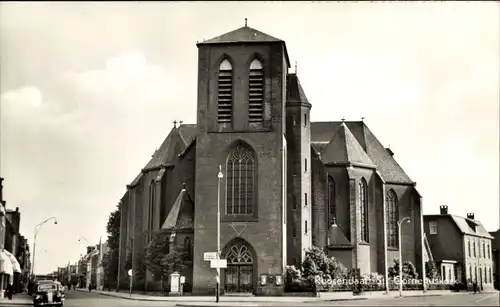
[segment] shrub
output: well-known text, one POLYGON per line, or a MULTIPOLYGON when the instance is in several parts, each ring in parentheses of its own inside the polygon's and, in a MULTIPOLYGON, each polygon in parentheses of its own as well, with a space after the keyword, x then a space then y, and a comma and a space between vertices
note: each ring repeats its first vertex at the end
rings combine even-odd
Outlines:
POLYGON ((426 278, 433 279, 437 278, 438 277, 438 273, 437 268, 434 261, 430 260, 425 263, 426 278))
MULTIPOLYGON (((403 263, 403 267, 402 271, 403 275, 403 279, 409 280, 410 279, 418 279, 418 274, 416 268, 411 261, 404 261, 403 263)), ((389 268, 388 272, 389 278, 399 277, 399 268, 400 262, 398 258, 394 258, 393 265, 389 268)))

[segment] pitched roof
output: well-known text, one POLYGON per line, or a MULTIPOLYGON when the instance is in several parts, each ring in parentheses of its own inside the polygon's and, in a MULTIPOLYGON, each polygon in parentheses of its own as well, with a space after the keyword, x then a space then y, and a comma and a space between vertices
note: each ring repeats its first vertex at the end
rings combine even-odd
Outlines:
POLYGON ((435 214, 431 215, 423 215, 426 220, 434 218, 449 218, 457 227, 461 233, 473 236, 477 236, 492 239, 494 238, 483 226, 480 221, 467 218, 455 215, 449 214, 435 214), (475 230, 471 227, 471 226, 475 226, 475 230))
POLYGON ((300 103, 309 104, 308 100, 303 89, 297 76, 295 73, 289 73, 287 76, 287 83, 286 87, 287 93, 286 92, 287 98, 286 99, 287 103, 300 103))
POLYGON ((226 33, 211 39, 205 40, 196 44, 198 45, 222 44, 241 43, 283 43, 285 56, 287 61, 287 66, 290 67, 290 62, 285 42, 283 40, 279 39, 257 30, 247 26, 245 26, 226 33))
POLYGON ((161 228, 162 229, 171 229, 176 228, 178 222, 182 207, 185 202, 186 199, 189 200, 186 189, 184 187, 180 192, 173 205, 170 211, 161 228))
POLYGON ((205 40, 198 44, 215 44, 219 43, 223 44, 227 43, 248 42, 285 42, 279 39, 247 26, 234 30, 226 33, 211 39, 205 40))
POLYGON ((328 232, 328 246, 331 247, 351 247, 351 244, 344 234, 342 230, 337 226, 339 225, 334 224, 333 226, 332 224, 328 232))
POLYGON ((493 239, 493 236, 490 235, 488 231, 484 228, 480 221, 466 218, 459 216, 454 215, 450 215, 450 216, 462 233, 464 234, 483 237, 493 239), (471 223, 476 225, 476 229, 475 230, 471 227, 471 223))
MULTIPOLYGON (((369 129, 362 121, 354 122, 345 122, 350 131, 370 159, 376 166, 382 177, 387 183, 397 183, 412 184, 414 183, 404 171, 391 154, 389 154, 385 148, 369 129)), ((342 122, 311 122, 311 143, 315 145, 315 148, 326 146, 330 141, 337 128, 342 122)))
POLYGON ((171 130, 167 137, 163 142, 158 150, 156 150, 151 159, 145 167, 144 169, 147 170, 153 168, 175 164, 178 155, 190 144, 196 133, 196 125, 193 124, 187 125, 184 124, 180 126, 171 130))
POLYGON ((375 165, 358 142, 349 129, 346 124, 341 124, 336 130, 331 140, 321 153, 321 159, 324 163, 335 164, 358 164, 369 167, 375 168, 375 165))

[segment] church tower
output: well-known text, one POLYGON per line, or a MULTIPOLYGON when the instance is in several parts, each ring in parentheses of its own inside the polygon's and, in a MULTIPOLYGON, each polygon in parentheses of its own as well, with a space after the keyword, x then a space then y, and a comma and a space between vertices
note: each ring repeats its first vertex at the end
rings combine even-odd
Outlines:
POLYGON ((195 199, 193 279, 193 293, 213 293, 216 274, 209 261, 204 261, 204 252, 217 252, 217 205, 220 210, 220 259, 227 259, 227 268, 221 270, 221 292, 252 292, 258 294, 277 295, 283 290, 281 281, 286 263, 286 156, 285 123, 286 78, 289 66, 285 42, 249 27, 243 27, 215 38, 198 43, 199 50, 196 155, 195 199), (223 175, 222 179, 218 179, 219 164, 223 175), (263 284, 262 278, 268 281, 263 284))
POLYGON ((313 229, 312 224, 312 213, 313 205, 311 197, 311 186, 312 170, 311 165, 310 126, 310 115, 311 105, 308 101, 295 72, 294 74, 289 74, 287 80, 287 98, 286 103, 287 131, 288 147, 287 162, 289 174, 287 188, 288 192, 287 213, 287 221, 288 235, 287 242, 288 264, 298 266, 303 262, 306 250, 312 246, 313 229))

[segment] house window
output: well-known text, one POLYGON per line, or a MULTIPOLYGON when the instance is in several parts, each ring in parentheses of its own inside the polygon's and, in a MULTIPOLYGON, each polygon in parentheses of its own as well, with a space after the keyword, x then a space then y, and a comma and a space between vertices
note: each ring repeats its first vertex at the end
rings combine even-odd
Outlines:
POLYGON ((473 257, 476 257, 476 244, 477 243, 473 242, 473 257))
POLYGON ((249 122, 262 122, 263 116, 264 78, 263 68, 262 64, 259 60, 255 59, 250 63, 249 88, 249 122))
POLYGON ((437 222, 433 221, 430 221, 429 224, 429 233, 432 234, 436 234, 438 233, 437 226, 437 222))
POLYGON ((471 245, 470 241, 467 241, 468 245, 468 256, 471 257, 471 245))
POLYGON ((305 202, 305 207, 307 207, 308 203, 308 196, 306 192, 305 195, 305 200, 304 198, 305 202))
POLYGON ((489 270, 489 274, 488 274, 490 282, 490 284, 493 280, 492 274, 492 270, 490 266, 489 270))
POLYGON ((369 242, 368 223, 368 212, 367 189, 367 185, 366 181, 363 177, 359 184, 359 200, 361 220, 361 241, 364 242, 369 242))
POLYGON ((307 114, 304 114, 304 127, 307 127, 307 114))
POLYGON ((482 253, 484 259, 485 257, 486 259, 486 250, 485 243, 482 244, 483 254, 482 253))
POLYGON ((473 267, 469 266, 469 279, 472 280, 473 278, 472 268, 473 267))
POLYGON ((305 171, 306 173, 308 169, 307 163, 307 159, 306 157, 304 161, 305 165, 304 163, 305 171))
POLYGON ((490 246, 488 243, 487 248, 487 253, 488 259, 491 259, 491 255, 490 246))
POLYGON ((335 187, 335 183, 332 177, 328 175, 328 219, 329 223, 328 225, 329 227, 334 224, 336 223, 336 212, 335 187))
POLYGON ((254 213, 256 181, 256 165, 253 150, 249 148, 246 144, 238 143, 228 156, 227 161, 227 168, 226 209, 226 215, 251 215, 254 213))
POLYGON ((229 123, 232 121, 233 95, 233 81, 232 66, 230 62, 225 58, 221 63, 219 68, 218 83, 218 123, 229 123))
POLYGON ((387 243, 388 247, 398 248, 398 202, 396 193, 392 189, 387 192, 386 198, 386 219, 387 243))
POLYGON ((305 234, 309 233, 308 232, 308 224, 306 219, 305 221, 305 234))

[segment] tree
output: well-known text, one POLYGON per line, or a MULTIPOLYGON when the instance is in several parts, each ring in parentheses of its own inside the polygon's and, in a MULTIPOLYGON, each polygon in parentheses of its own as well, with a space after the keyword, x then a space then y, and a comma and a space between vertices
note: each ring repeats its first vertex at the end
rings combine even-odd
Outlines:
POLYGON ((70 284, 76 287, 76 285, 77 285, 79 281, 79 277, 76 273, 72 273, 71 275, 70 284))
POLYGON ((435 262, 431 260, 430 260, 425 263, 426 278, 433 279, 437 278, 438 274, 437 268, 435 262))
POLYGON ((147 269, 154 274, 161 277, 162 283, 163 283, 164 278, 175 272, 180 272, 192 263, 192 259, 189 259, 189 253, 185 251, 182 246, 175 246, 173 250, 170 250, 170 230, 161 229, 153 233, 153 238, 145 249, 145 264, 147 269))
MULTIPOLYGON (((403 279, 416 279, 418 278, 418 274, 416 268, 411 261, 404 261, 403 263, 403 267, 402 271, 403 279)), ((390 278, 399 277, 399 264, 400 262, 398 258, 394 258, 393 263, 393 265, 389 268, 388 273, 388 274, 390 278)))
POLYGON ((306 251, 304 260, 302 264, 302 276, 307 279, 314 278, 318 276, 321 278, 328 278, 335 279, 345 277, 347 272, 346 268, 339 261, 333 257, 329 257, 325 254, 324 250, 318 247, 314 246, 306 251))
POLYGON ((117 278, 119 267, 118 269, 119 259, 118 260, 119 252, 120 232, 120 228, 121 208, 119 204, 115 211, 111 212, 108 221, 106 229, 108 236, 107 242, 109 250, 106 254, 107 255, 104 268, 105 275, 107 280, 116 280, 117 278))

